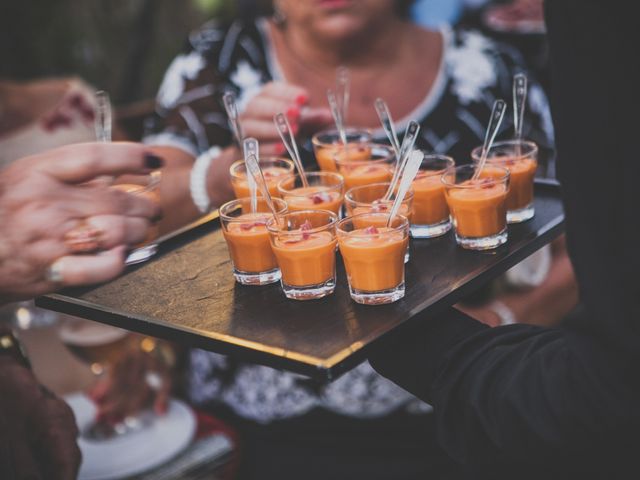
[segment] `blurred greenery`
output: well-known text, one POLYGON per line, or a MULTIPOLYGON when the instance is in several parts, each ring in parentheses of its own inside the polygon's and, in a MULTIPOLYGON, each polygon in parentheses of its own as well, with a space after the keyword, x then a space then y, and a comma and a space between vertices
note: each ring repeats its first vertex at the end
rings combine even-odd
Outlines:
POLYGON ((25 79, 77 74, 95 87, 109 91, 115 103, 121 104, 152 97, 156 92, 164 71, 173 57, 183 48, 189 32, 211 18, 229 19, 236 14, 237 2, 230 0, 0 0, 0 78, 25 79))

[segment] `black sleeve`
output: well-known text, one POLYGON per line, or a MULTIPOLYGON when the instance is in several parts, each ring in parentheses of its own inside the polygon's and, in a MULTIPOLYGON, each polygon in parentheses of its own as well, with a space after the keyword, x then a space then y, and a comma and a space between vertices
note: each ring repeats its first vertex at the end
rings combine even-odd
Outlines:
POLYGON ((370 359, 373 366, 382 374, 434 405, 439 441, 452 457, 462 463, 475 464, 499 460, 524 461, 568 455, 598 449, 638 428, 640 421, 640 285, 635 276, 640 269, 640 247, 636 241, 640 190, 639 163, 632 130, 638 110, 637 95, 629 95, 639 86, 635 56, 624 57, 623 49, 637 48, 639 29, 630 23, 634 17, 625 2, 554 0, 546 4, 547 26, 551 49, 552 89, 552 111, 557 137, 559 168, 565 205, 568 247, 577 275, 586 316, 555 329, 518 325, 489 329, 454 310, 439 318, 418 318, 413 328, 396 335, 370 359))

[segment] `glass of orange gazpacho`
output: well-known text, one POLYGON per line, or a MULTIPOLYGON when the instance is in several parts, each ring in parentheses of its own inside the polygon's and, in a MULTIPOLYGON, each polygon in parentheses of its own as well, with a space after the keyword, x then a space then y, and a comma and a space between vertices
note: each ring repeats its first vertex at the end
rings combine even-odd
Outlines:
POLYGON ((506 202, 508 193, 510 175, 508 170, 502 167, 486 164, 478 178, 474 180, 475 166, 471 165, 449 168, 440 179, 444 183, 446 200, 453 220, 457 244, 466 249, 477 250, 493 249, 507 242, 506 202))
POLYGON ((404 260, 409 240, 409 220, 405 217, 398 214, 387 228, 388 213, 365 213, 340 220, 337 227, 338 245, 345 265, 351 297, 357 303, 373 305, 395 302, 403 297, 405 292, 404 276, 405 272, 404 260))
POLYGON ((449 211, 445 197, 445 188, 441 180, 443 173, 449 168, 454 167, 454 160, 448 156, 424 152, 424 157, 419 171, 412 184, 413 194, 413 216, 411 220, 411 235, 415 238, 429 238, 441 236, 449 231, 451 227, 449 211))
POLYGON ((336 276, 335 272, 336 238, 335 228, 338 218, 335 212, 327 210, 299 210, 270 220, 267 225, 271 241, 271 245, 282 275, 281 283, 284 294, 288 298, 298 300, 307 300, 320 298, 332 294, 335 288, 336 276))
POLYGON ((334 158, 337 166, 338 172, 343 176, 346 190, 357 186, 391 181, 393 172, 393 163, 395 156, 391 147, 379 144, 364 144, 360 145, 354 144, 336 151, 334 158))
MULTIPOLYGON (((161 172, 158 170, 152 172, 142 180, 138 181, 140 177, 130 177, 136 180, 119 183, 111 185, 110 188, 117 189, 130 194, 143 196, 152 201, 159 204, 160 200, 159 188, 161 179, 161 172)), ((159 245, 155 241, 159 236, 159 228, 157 224, 152 224, 147 233, 147 238, 139 244, 133 246, 132 250, 128 253, 125 263, 129 265, 140 263, 146 261, 156 254, 159 245)))
MULTIPOLYGON (((508 169, 510 173, 510 184, 507 199, 507 223, 518 223, 531 219, 535 213, 533 201, 533 193, 534 179, 537 167, 538 147, 534 142, 523 140, 508 140, 494 143, 488 154, 487 162, 508 169)), ((475 164, 481 159, 482 147, 476 147, 472 152, 472 158, 475 164)))
MULTIPOLYGON (((279 197, 277 186, 281 179, 293 174, 294 170, 294 163, 290 159, 278 157, 263 157, 259 159, 259 164, 261 169, 271 197, 279 197)), ((246 167, 244 160, 239 160, 230 165, 230 170, 231 182, 236 198, 250 197, 250 193, 246 167)))
MULTIPOLYGON (((229 201, 219 208, 219 213, 223 234, 227 244, 233 267, 233 273, 237 282, 246 285, 263 285, 277 282, 280 278, 281 274, 272 250, 266 225, 268 220, 274 218, 263 198, 259 197, 256 212, 251 211, 251 201, 249 197, 229 201)), ((286 203, 281 199, 273 198, 274 205, 279 215, 286 213, 287 209, 286 203)))
MULTIPOLYGON (((335 160, 335 155, 337 151, 344 148, 337 129, 330 129, 317 132, 312 138, 312 143, 317 163, 319 167, 322 171, 337 171, 335 160)), ((367 129, 347 128, 345 132, 346 134, 347 145, 364 145, 372 140, 371 132, 367 129)), ((363 156, 369 156, 366 147, 359 154, 363 156)))
POLYGON ((289 211, 310 210, 329 210, 339 215, 344 195, 344 182, 343 178, 340 174, 333 172, 307 172, 305 175, 309 186, 304 187, 300 175, 291 175, 281 180, 278 184, 278 188, 279 196, 285 200, 288 206, 289 211))

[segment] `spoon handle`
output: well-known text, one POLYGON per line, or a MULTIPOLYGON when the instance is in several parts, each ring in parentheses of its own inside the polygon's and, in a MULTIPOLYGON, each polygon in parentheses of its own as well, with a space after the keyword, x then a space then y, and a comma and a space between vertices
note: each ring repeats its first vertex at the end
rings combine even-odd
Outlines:
POLYGON ((393 176, 388 189, 383 198, 386 201, 390 199, 394 192, 397 184, 401 179, 409 157, 409 154, 412 150, 421 126, 415 121, 411 120, 406 129, 402 144, 400 148, 400 153, 393 176))
POLYGON ((406 168, 401 180, 397 195, 392 206, 387 223, 387 227, 390 227, 393 219, 398 213, 404 199, 404 198, 417 174, 422 163, 424 155, 420 150, 413 150, 408 157, 406 168))
POLYGON ((527 94, 527 79, 526 75, 522 73, 514 74, 513 85, 513 100, 514 120, 515 136, 516 140, 520 140, 522 137, 524 112, 527 94))
POLYGON ((243 144, 243 134, 238 115, 236 99, 235 93, 231 91, 227 91, 223 96, 223 100, 225 108, 229 121, 229 123, 236 141, 239 146, 243 144))
POLYGON ((506 101, 499 99, 494 102, 491 115, 487 129, 483 146, 481 158, 471 180, 477 180, 486 162, 490 150, 503 120, 506 109, 506 101))
POLYGON ((96 106, 95 129, 96 137, 99 142, 110 142, 112 139, 112 113, 110 99, 108 93, 102 90, 95 92, 96 106))
POLYGON ((393 122, 386 102, 381 98, 377 98, 374 104, 378 117, 396 155, 396 159, 399 160, 400 156, 400 145, 398 141, 393 122))
POLYGON ((265 180, 259 165, 257 157, 254 155, 249 155, 245 160, 248 171, 253 178, 260 189, 263 196, 266 202, 268 207, 272 213, 275 218, 277 218, 277 211, 274 205, 265 180))
MULTIPOLYGON (((243 140, 243 151, 246 167, 248 156, 254 156, 259 163, 259 144, 257 139, 251 137, 243 140)), ((247 169, 247 179, 251 201, 251 212, 253 213, 257 212, 257 185, 253 175, 249 174, 247 169)))
POLYGON ((347 140, 343 120, 338 103, 335 93, 330 88, 327 92, 327 97, 331 112, 343 146, 347 147, 347 140))
POLYGON ((338 98, 342 123, 345 124, 347 118, 350 95, 350 74, 347 67, 342 66, 337 69, 336 76, 336 90, 338 94, 338 98))
POLYGON ((302 181, 304 188, 309 186, 304 170, 295 139, 295 138, 287 118, 283 113, 279 113, 274 116, 274 121, 281 139, 294 162, 302 181))

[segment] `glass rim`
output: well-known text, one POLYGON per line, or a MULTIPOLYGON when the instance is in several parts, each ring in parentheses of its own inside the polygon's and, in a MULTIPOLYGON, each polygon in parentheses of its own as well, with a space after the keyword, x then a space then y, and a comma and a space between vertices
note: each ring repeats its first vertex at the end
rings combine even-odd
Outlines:
MULTIPOLYGON (((346 233, 351 233, 354 231, 348 231, 341 228, 343 224, 358 218, 366 216, 371 217, 371 216, 388 219, 390 213, 374 212, 366 212, 346 217, 337 222, 336 228, 337 232, 346 233)), ((380 233, 382 235, 404 231, 410 227, 410 223, 407 217, 398 213, 395 217, 401 219, 402 223, 395 227, 390 227, 392 230, 380 233)), ((354 237, 365 237, 371 234, 355 234, 354 237)))
MULTIPOLYGON (((365 202, 349 198, 349 194, 355 190, 364 189, 377 186, 384 186, 388 187, 391 183, 390 181, 386 182, 379 182, 363 185, 358 185, 351 188, 345 192, 344 199, 359 205, 365 206, 372 205, 372 202, 365 202)), ((410 188, 406 193, 402 203, 404 203, 414 197, 414 189, 410 188)), ((395 200, 389 200, 390 204, 395 200)))
MULTIPOLYGON (((224 203, 218 209, 219 218, 232 222, 242 222, 237 217, 233 217, 223 213, 223 209, 228 208, 233 204, 241 207, 251 202, 251 197, 243 197, 234 199, 224 203)), ((276 197, 270 198, 278 209, 277 203, 281 203, 282 205, 276 214, 286 214, 288 206, 284 200, 276 197)), ((257 213, 263 213, 269 216, 273 216, 272 211, 268 210, 263 212, 254 212, 257 213)), ((259 195, 257 197, 258 201, 263 200, 266 204, 266 201, 263 196, 259 195)))
POLYGON ((443 161, 451 165, 447 166, 441 170, 445 170, 451 167, 456 166, 454 158, 446 154, 434 153, 426 150, 420 149, 424 156, 423 157, 422 164, 429 161, 438 160, 443 161))
MULTIPOLYGON (((312 171, 308 172, 305 172, 305 176, 309 177, 309 176, 321 178, 323 177, 334 178, 340 182, 332 185, 309 185, 312 186, 320 186, 327 187, 328 190, 332 190, 338 188, 341 190, 344 188, 344 178, 339 172, 319 171, 312 171)), ((290 190, 285 189, 282 185, 284 182, 293 180, 295 186, 295 179, 301 178, 300 173, 285 175, 277 184, 277 190, 281 193, 289 196, 304 197, 310 194, 297 194, 290 190)), ((300 186, 295 188, 301 188, 300 186)))
MULTIPOLYGON (((259 165, 265 162, 281 161, 287 164, 290 168, 290 174, 295 170, 295 166, 294 162, 290 159, 285 157, 271 156, 261 156, 258 161, 259 165)), ((240 166, 245 164, 244 159, 238 159, 231 164, 229 168, 229 172, 232 177, 239 177, 238 173, 235 170, 240 166)), ((245 171, 246 174, 246 168, 245 171)))
MULTIPOLYGON (((339 138, 339 132, 337 128, 334 127, 321 130, 312 135, 311 140, 313 145, 324 147, 329 146, 334 146, 334 143, 323 142, 319 140, 319 137, 323 135, 335 135, 339 138)), ((369 139, 373 139, 373 134, 371 128, 354 126, 352 127, 346 127, 345 132, 347 135, 355 133, 364 133, 369 139)))
MULTIPOLYGON (((460 188, 467 189, 478 188, 478 185, 463 185, 449 182, 446 178, 448 174, 450 174, 458 170, 467 169, 473 169, 475 172, 474 164, 466 164, 463 165, 451 167, 445 170, 441 177, 441 181, 446 187, 455 188, 460 188)), ((504 167, 493 165, 491 165, 491 168, 502 170, 504 172, 503 176, 498 178, 492 177, 485 177, 485 179, 490 180, 489 184, 497 184, 505 182, 509 180, 510 176, 510 171, 504 167)))
MULTIPOLYGON (((351 149, 358 148, 362 145, 368 145, 372 150, 373 155, 373 149, 379 149, 388 152, 385 156, 376 159, 370 158, 366 160, 338 159, 334 153, 333 158, 337 165, 344 165, 348 164, 359 165, 365 165, 369 163, 384 163, 382 162, 390 163, 390 160, 395 156, 395 152, 391 146, 389 145, 378 143, 367 142, 365 143, 360 143, 347 146, 346 149, 351 149)), ((340 147, 343 151, 346 148, 340 147)))
MULTIPOLYGON (((161 181, 162 177, 162 172, 159 170, 155 170, 147 174, 148 180, 146 184, 144 185, 131 182, 126 182, 137 186, 141 188, 134 190, 136 191, 126 192, 132 195, 141 195, 152 191, 158 187, 161 181)), ((119 185, 118 183, 114 183, 113 186, 119 185)), ((126 183, 122 183, 122 185, 126 183)))
POLYGON ((313 228, 309 230, 305 230, 305 233, 318 233, 327 229, 335 225, 338 221, 338 215, 331 211, 324 209, 308 209, 304 210, 299 210, 287 212, 277 215, 277 218, 272 216, 267 222, 266 227, 269 233, 288 235, 299 235, 301 230, 292 231, 279 229, 279 220, 287 217, 288 216, 293 216, 306 214, 307 215, 327 214, 331 221, 325 225, 313 228), (274 223, 278 224, 278 228, 273 226, 274 223))
MULTIPOLYGON (((521 151, 519 158, 524 158, 538 155, 539 149, 538 145, 532 141, 524 139, 519 140, 515 139, 511 139, 509 140, 502 140, 494 142, 488 153, 491 153, 495 149, 507 146, 511 146, 515 147, 517 145, 525 146, 529 149, 527 152, 521 151)), ((478 161, 480 157, 483 146, 479 145, 474 148, 471 152, 471 157, 474 163, 478 161)), ((499 161, 498 159, 497 163, 503 163, 506 161, 499 161)), ((492 157, 488 157, 489 161, 492 157)))

